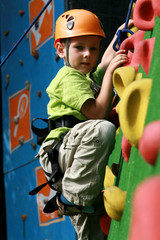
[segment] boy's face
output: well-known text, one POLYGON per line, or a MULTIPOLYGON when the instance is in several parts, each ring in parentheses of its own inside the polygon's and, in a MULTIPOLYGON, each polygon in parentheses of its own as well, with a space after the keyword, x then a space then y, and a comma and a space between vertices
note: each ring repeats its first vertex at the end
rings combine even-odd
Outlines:
MULTIPOLYGON (((84 74, 86 74, 90 72, 95 66, 97 62, 99 54, 100 48, 100 37, 96 36, 79 36, 81 37, 76 37, 70 38, 69 43, 69 62, 72 67, 78 70, 84 74)), ((64 59, 66 60, 66 55, 64 59)))

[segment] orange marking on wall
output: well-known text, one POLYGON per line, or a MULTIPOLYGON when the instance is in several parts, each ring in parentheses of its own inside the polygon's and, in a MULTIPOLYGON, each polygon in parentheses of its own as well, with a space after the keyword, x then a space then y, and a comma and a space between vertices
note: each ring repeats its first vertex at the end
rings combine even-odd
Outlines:
MULTIPOLYGON (((40 226, 44 226, 61 221, 64 221, 65 219, 65 217, 59 217, 58 215, 58 211, 56 211, 53 213, 51 213, 47 214, 43 212, 44 207, 48 200, 52 198, 56 193, 55 191, 51 189, 47 184, 37 195, 37 199, 38 213, 40 226)), ((35 169, 36 171, 37 186, 38 186, 46 182, 46 179, 42 168, 40 167, 39 167, 35 169)))
POLYGON ((24 143, 32 138, 32 134, 30 128, 30 92, 28 89, 24 89, 20 91, 9 97, 9 103, 10 127, 10 147, 11 151, 12 151, 18 147, 20 146, 20 144, 19 139, 22 138, 24 143))
MULTIPOLYGON (((46 10, 44 11, 38 20, 35 24, 31 29, 30 42, 30 46, 31 50, 37 49, 43 45, 46 41, 53 37, 53 17, 54 7, 53 3, 50 3, 46 10)), ((34 18, 36 18, 47 2, 46 0, 32 0, 29 4, 30 23, 33 22, 34 18)))

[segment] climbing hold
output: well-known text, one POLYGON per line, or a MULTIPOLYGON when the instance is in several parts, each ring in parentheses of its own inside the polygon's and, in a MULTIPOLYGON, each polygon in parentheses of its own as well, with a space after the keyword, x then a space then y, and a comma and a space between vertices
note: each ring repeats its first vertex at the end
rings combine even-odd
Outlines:
POLYGON ((24 15, 24 11, 23 10, 19 10, 19 15, 22 16, 24 15))
POLYGON ((19 62, 22 67, 24 63, 22 59, 19 59, 19 62))
MULTIPOLYGON (((139 57, 140 63, 146 74, 148 75, 150 69, 150 65, 151 63, 152 57, 155 41, 155 37, 153 38, 148 39, 141 41, 143 42, 140 42, 136 51, 139 52, 139 57)), ((134 62, 134 59, 133 60, 134 62)))
POLYGON ((155 20, 155 14, 154 10, 152 6, 152 0, 137 0, 134 8, 133 15, 134 24, 138 29, 146 31, 149 31, 153 29, 155 20))
POLYGON ((134 81, 135 77, 135 71, 134 67, 130 66, 126 67, 120 67, 115 70, 113 74, 113 84, 116 91, 119 97, 121 98, 125 89, 130 83, 134 81))
POLYGON ((131 83, 125 90, 118 109, 120 124, 123 133, 130 144, 136 147, 138 146, 138 143, 142 135, 146 116, 148 107, 148 105, 150 94, 151 89, 152 81, 151 79, 140 79, 142 80, 137 80, 131 83))
POLYGON ((6 86, 5 87, 7 88, 9 84, 10 77, 8 73, 5 77, 6 86))
POLYGON ((128 53, 129 60, 128 63, 127 63, 122 66, 132 66, 134 67, 136 72, 138 72, 138 71, 140 60, 139 50, 137 50, 137 47, 139 43, 143 40, 144 40, 145 31, 139 30, 137 32, 130 37, 123 41, 123 42, 120 47, 120 51, 122 49, 127 51, 128 53))
POLYGON ((104 186, 105 189, 109 187, 114 185, 115 176, 112 172, 112 171, 108 165, 107 164, 105 171, 104 186))
POLYGON ((125 161, 128 162, 129 162, 130 153, 131 149, 131 145, 127 140, 123 134, 121 146, 122 150, 122 154, 125 161))
POLYGON ((111 186, 104 190, 103 197, 104 195, 104 204, 106 212, 110 218, 114 219, 115 220, 120 221, 122 216, 125 204, 127 192, 122 190, 116 186, 111 186))
POLYGON ((119 128, 120 124, 119 123, 119 119, 118 115, 116 111, 116 110, 115 106, 110 112, 108 117, 108 121, 112 122, 115 126, 117 130, 119 128))
POLYGON ((22 221, 25 221, 27 217, 26 213, 25 215, 24 213, 21 217, 22 221))
POLYGON ((160 17, 160 6, 159 1, 155 0, 152 0, 152 6, 154 10, 156 15, 159 17, 160 17))
POLYGON ((145 126, 142 137, 141 138, 139 142, 138 148, 140 153, 146 162, 152 165, 155 165, 158 155, 160 147, 160 120, 156 120, 158 121, 154 121, 145 126))
POLYGON ((30 142, 31 146, 32 146, 33 150, 36 150, 37 147, 35 143, 34 142, 30 142))
POLYGON ((7 29, 4 33, 4 36, 8 36, 10 31, 8 30, 7 29))
POLYGON ((146 180, 139 184, 135 191, 133 195, 131 214, 131 223, 130 227, 128 240, 148 240, 152 239, 155 240, 159 240, 160 238, 160 231, 159 227, 160 215, 160 176, 153 176, 146 179, 146 180))
MULTIPOLYGON (((134 33, 136 33, 138 30, 138 28, 134 26, 133 26, 129 29, 134 33)), ((131 33, 127 33, 127 37, 129 37, 133 35, 131 33)))
POLYGON ((37 96, 40 97, 42 96, 42 93, 39 89, 37 92, 37 96))
POLYGON ((38 59, 39 58, 39 54, 37 50, 35 48, 33 51, 32 49, 32 54, 35 59, 38 59))
POLYGON ((29 90, 31 86, 29 82, 30 81, 25 81, 25 88, 29 90))
POLYGON ((20 119, 20 117, 18 115, 13 117, 13 122, 16 124, 18 124, 20 119))
POLYGON ((110 225, 111 221, 111 218, 106 214, 104 214, 100 216, 100 225, 101 229, 104 233, 104 234, 108 236, 109 232, 110 225))
POLYGON ((29 39, 29 33, 26 34, 26 39, 29 39))
POLYGON ((24 143, 24 136, 21 136, 18 140, 20 145, 22 146, 24 143))
POLYGON ((35 25, 35 30, 38 30, 39 26, 39 20, 36 21, 34 27, 35 25))

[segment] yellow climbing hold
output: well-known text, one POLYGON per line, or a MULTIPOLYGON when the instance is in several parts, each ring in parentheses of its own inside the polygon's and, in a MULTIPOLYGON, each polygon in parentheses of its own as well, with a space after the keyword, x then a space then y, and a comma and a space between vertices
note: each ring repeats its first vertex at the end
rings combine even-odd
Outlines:
POLYGON ((104 187, 105 189, 109 187, 114 185, 115 176, 112 172, 112 171, 108 165, 106 167, 105 174, 104 183, 104 187))
POLYGON ((126 67, 121 67, 116 69, 113 74, 113 84, 116 91, 119 97, 121 98, 126 87, 135 80, 135 68, 131 66, 124 66, 126 67))
POLYGON ((122 190, 116 186, 111 186, 104 190, 104 203, 105 209, 109 217, 115 220, 120 221, 121 217, 123 213, 124 208, 126 199, 126 196, 127 192, 122 190))
POLYGON ((140 139, 142 135, 146 116, 147 112, 150 95, 152 80, 150 79, 140 79, 142 80, 137 80, 131 83, 125 90, 122 98, 119 105, 116 109, 117 112, 118 110, 120 124, 122 131, 126 138, 133 146, 137 147, 140 139))

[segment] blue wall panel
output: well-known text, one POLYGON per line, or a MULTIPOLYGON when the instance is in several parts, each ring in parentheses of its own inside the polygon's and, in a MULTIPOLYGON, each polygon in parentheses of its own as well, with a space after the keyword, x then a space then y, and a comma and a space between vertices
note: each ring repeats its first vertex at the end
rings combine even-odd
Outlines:
POLYGON ((17 169, 5 175, 6 194, 7 218, 7 230, 8 240, 29 240, 33 239, 42 240, 48 239, 49 240, 55 239, 56 240, 68 240, 75 239, 75 234, 70 222, 70 220, 67 216, 63 221, 57 223, 53 223, 49 225, 40 226, 39 221, 37 207, 37 197, 32 197, 27 194, 35 185, 35 177, 33 169, 36 167, 38 162, 34 162, 32 163, 17 169), (24 221, 23 219, 26 215, 26 219, 24 221))
MULTIPOLYGON (((48 38, 41 45, 36 47, 36 51, 38 51, 39 57, 37 60, 31 53, 31 31, 22 41, 6 62, 1 68, 2 104, 3 126, 3 170, 5 178, 6 211, 7 223, 7 240, 40 239, 71 240, 76 238, 74 230, 68 217, 59 222, 48 224, 40 226, 37 203, 37 196, 32 197, 27 194, 36 186, 36 173, 35 169, 39 166, 39 161, 34 158, 39 149, 36 143, 36 138, 32 133, 30 128, 26 123, 35 117, 47 117, 47 113, 46 106, 49 100, 45 90, 56 74, 58 70, 62 65, 62 60, 55 61, 55 51, 53 47, 54 40, 53 35, 48 38), (28 133, 29 137, 24 138, 23 144, 14 145, 15 143, 14 139, 23 139, 23 133, 26 137, 28 133), (14 111, 21 112, 22 110, 22 115, 20 115, 18 123, 14 123, 17 113, 14 111), (13 134, 17 124, 17 133, 13 134), (22 103, 19 105, 20 99, 23 99, 22 103), (41 96, 37 95, 41 92, 41 96), (27 219, 22 220, 23 217, 27 219)), ((1 0, 0 6, 1 18, 1 62, 28 27, 30 23, 30 16, 29 7, 31 2, 44 5, 48 1, 44 0, 23 1, 19 0, 1 0), (19 10, 23 11, 23 15, 20 15, 19 10)), ((57 18, 64 10, 64 4, 63 0, 57 0, 52 2, 52 28, 54 33, 54 24, 57 18)))

